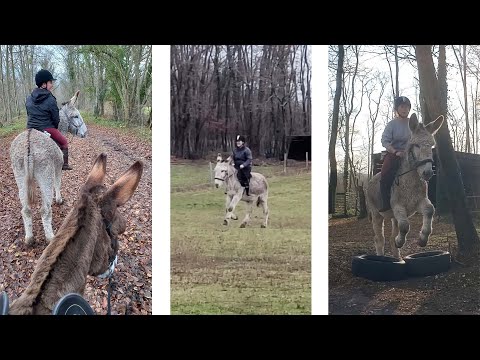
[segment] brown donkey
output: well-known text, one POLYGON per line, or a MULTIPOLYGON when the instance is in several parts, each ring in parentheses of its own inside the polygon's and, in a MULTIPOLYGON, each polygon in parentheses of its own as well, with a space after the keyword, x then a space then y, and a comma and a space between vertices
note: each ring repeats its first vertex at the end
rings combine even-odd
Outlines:
POLYGON ((69 293, 76 293, 83 295, 88 275, 95 276, 101 276, 113 270, 118 249, 117 236, 126 230, 126 221, 117 209, 129 200, 138 186, 143 170, 143 163, 139 161, 135 162, 108 190, 102 185, 105 177, 106 167, 106 154, 101 154, 96 160, 86 182, 80 191, 80 195, 78 200, 63 222, 56 235, 43 252, 34 271, 29 284, 20 297, 12 303, 9 314, 25 315, 32 314, 36 315, 51 314, 56 303, 65 295, 69 293))

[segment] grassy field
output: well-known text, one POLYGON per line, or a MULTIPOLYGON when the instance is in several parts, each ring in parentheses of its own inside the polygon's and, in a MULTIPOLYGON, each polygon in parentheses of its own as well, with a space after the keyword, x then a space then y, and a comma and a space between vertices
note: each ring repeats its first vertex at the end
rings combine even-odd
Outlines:
POLYGON ((9 125, 0 126, 0 138, 9 136, 9 135, 20 132, 26 128, 26 116, 25 114, 25 118, 20 118, 8 124, 9 125))
POLYGON ((254 168, 267 176, 270 185, 269 192, 270 221, 267 229, 260 228, 264 216, 260 208, 254 208, 251 225, 245 229, 238 228, 245 213, 245 203, 240 203, 235 211, 241 220, 231 222, 229 228, 223 225, 225 197, 223 189, 214 189, 210 186, 195 186, 209 181, 208 162, 171 165, 171 268, 171 314, 311 314, 311 207, 310 174, 292 169, 290 174, 281 175, 281 167, 273 166, 254 168))

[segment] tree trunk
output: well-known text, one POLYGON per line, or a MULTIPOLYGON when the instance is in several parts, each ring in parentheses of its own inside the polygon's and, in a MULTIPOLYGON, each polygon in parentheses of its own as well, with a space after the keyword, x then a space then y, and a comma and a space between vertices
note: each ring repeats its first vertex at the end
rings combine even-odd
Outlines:
POLYGON ((344 52, 344 45, 338 45, 338 61, 336 79, 336 88, 334 100, 333 114, 330 140, 329 145, 329 158, 330 166, 329 189, 329 214, 335 213, 335 204, 337 181, 337 165, 335 149, 337 138, 340 103, 340 98, 342 91, 342 87, 344 52))
MULTIPOLYGON (((442 115, 448 113, 447 103, 448 95, 446 56, 446 52, 445 45, 440 45, 438 65, 438 81, 440 89, 440 107, 442 115)), ((441 162, 437 161, 436 164, 436 202, 435 207, 438 215, 446 215, 450 210, 448 205, 447 190, 445 187, 445 178, 442 172, 441 162)), ((424 118, 423 122, 426 124, 435 119, 429 118, 424 118)), ((426 113, 425 116, 429 116, 426 113)))
POLYGON ((398 45, 395 45, 394 47, 395 53, 395 57, 396 77, 396 96, 400 96, 399 87, 399 68, 398 49, 398 45))
MULTIPOLYGON (((466 255, 471 254, 474 248, 478 247, 479 241, 478 235, 472 220, 472 217, 466 206, 466 200, 462 178, 449 133, 447 120, 446 117, 443 124, 435 136, 437 152, 442 168, 451 210, 457 236, 459 254, 466 255)), ((430 45, 416 45, 416 54, 420 83, 426 102, 427 110, 432 119, 436 119, 440 115, 446 116, 446 114, 442 114, 441 95, 439 84, 435 72, 430 45)))

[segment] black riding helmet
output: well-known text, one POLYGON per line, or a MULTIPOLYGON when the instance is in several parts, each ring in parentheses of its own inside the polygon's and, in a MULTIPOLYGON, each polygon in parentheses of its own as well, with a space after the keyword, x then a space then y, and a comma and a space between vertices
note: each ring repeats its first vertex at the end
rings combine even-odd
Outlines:
POLYGON ((53 78, 53 76, 50 71, 43 69, 39 71, 38 71, 36 75, 35 76, 35 80, 37 87, 41 87, 42 84, 47 82, 51 80, 53 81, 57 80, 53 78))
POLYGON ((242 135, 237 135, 236 140, 237 141, 241 141, 245 143, 246 141, 245 137, 242 135))
POLYGON ((411 109, 411 104, 410 100, 406 97, 405 96, 401 96, 396 98, 395 97, 394 104, 394 109, 397 110, 400 105, 405 104, 407 104, 411 109))

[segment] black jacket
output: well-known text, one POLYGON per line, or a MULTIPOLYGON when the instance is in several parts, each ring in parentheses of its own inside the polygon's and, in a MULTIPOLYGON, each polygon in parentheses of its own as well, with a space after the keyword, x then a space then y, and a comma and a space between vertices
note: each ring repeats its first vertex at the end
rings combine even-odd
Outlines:
POLYGON ((239 169, 240 165, 244 165, 244 167, 251 167, 252 165, 252 155, 251 151, 248 147, 244 146, 240 147, 242 148, 235 147, 233 151, 233 155, 234 165, 236 169, 239 169))
POLYGON ((26 98, 26 108, 28 117, 27 128, 33 128, 42 131, 47 128, 58 128, 59 120, 59 111, 56 100, 52 93, 45 89, 37 88, 33 90, 31 95, 26 98))

